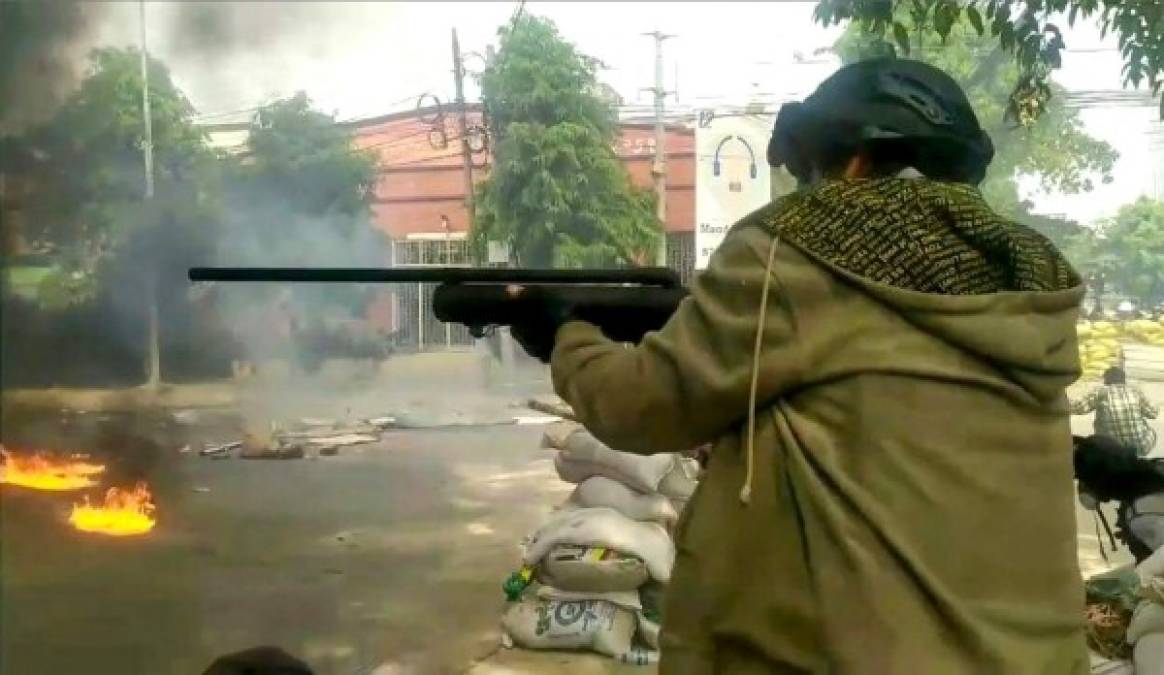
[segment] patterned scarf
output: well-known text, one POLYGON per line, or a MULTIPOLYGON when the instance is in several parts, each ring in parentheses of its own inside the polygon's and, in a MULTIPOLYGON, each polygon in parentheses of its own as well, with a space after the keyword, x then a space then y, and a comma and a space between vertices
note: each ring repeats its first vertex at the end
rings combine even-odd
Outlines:
POLYGON ((933 294, 968 295, 1015 291, 1043 292, 1073 288, 1081 283, 1080 278, 1049 240, 1031 229, 1001 217, 991 210, 973 186, 920 179, 879 178, 828 182, 813 189, 786 195, 744 221, 760 226, 809 253, 855 275, 895 287, 933 294))

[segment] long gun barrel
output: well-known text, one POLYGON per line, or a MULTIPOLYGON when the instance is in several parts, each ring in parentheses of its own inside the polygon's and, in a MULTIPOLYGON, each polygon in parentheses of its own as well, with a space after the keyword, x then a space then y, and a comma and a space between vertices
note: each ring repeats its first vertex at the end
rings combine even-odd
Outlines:
POLYGON ((357 268, 220 268, 198 267, 189 269, 189 280, 197 282, 379 283, 437 283, 433 298, 434 314, 439 321, 466 325, 473 336, 482 337, 493 327, 512 325, 533 314, 531 303, 538 301, 525 294, 526 287, 537 286, 569 303, 578 318, 597 325, 610 339, 638 343, 646 333, 663 326, 687 293, 675 272, 665 268, 641 268, 613 270, 514 269, 451 267, 357 268))

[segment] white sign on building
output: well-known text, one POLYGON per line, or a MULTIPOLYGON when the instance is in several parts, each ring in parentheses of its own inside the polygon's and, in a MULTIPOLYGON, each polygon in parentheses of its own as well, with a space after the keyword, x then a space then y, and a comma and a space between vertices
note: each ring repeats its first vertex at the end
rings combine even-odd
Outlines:
POLYGON ((718 246, 729 228, 739 219, 770 201, 770 173, 765 156, 773 121, 772 115, 756 114, 735 114, 718 116, 705 112, 700 117, 695 134, 696 157, 695 186, 695 269, 705 269, 711 255, 718 246))

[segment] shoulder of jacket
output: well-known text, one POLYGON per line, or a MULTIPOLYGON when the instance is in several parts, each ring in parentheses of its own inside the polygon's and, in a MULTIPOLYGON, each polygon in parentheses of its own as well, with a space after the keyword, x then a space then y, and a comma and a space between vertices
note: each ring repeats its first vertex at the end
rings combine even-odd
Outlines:
POLYGON ((777 198, 746 215, 729 228, 728 235, 741 231, 754 230, 765 230, 770 236, 779 232, 782 216, 790 209, 802 202, 807 193, 796 191, 777 198))

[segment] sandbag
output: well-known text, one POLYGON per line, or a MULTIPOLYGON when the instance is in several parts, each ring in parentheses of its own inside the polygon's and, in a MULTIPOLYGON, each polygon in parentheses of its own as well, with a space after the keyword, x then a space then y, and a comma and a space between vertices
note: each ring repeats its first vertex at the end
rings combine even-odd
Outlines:
POLYGON ((1164 606, 1152 601, 1144 601, 1137 606, 1128 625, 1126 635, 1126 643, 1133 645, 1144 636, 1156 634, 1164 634, 1164 606))
POLYGON ((1126 675, 1164 675, 1164 634, 1156 634, 1145 635, 1135 644, 1132 661, 1135 667, 1128 671, 1126 675))
POLYGON ((536 567, 537 580, 544 585, 563 591, 596 594, 626 592, 632 592, 644 584, 650 576, 645 562, 638 558, 620 553, 609 548, 568 545, 561 545, 552 549, 536 567))
POLYGON ((1112 660, 1092 652, 1090 654, 1090 675, 1137 675, 1136 671, 1134 671, 1131 663, 1125 660, 1112 660))
POLYGON ((697 460, 689 458, 677 458, 675 464, 659 483, 658 491, 670 499, 680 501, 684 503, 691 498, 697 486, 700 473, 700 467, 697 460))
POLYGON ((547 425, 543 434, 540 447, 550 449, 559 450, 565 446, 567 438, 576 431, 583 428, 579 423, 565 421, 547 425))
MULTIPOLYGON (((669 579, 675 556, 675 547, 667 531, 656 523, 634 521, 611 508, 589 508, 559 512, 530 537, 524 553, 524 563, 531 566, 536 565, 554 548, 563 544, 606 548, 641 559, 645 563, 652 579, 666 583, 669 579)), ((559 588, 566 588, 550 583, 559 588)))
POLYGON ((603 601, 573 601, 539 600, 513 603, 506 609, 501 622, 504 633, 517 646, 533 649, 587 649, 616 658, 630 652, 636 625, 634 613, 603 601))
POLYGON ((667 497, 658 493, 647 494, 636 491, 624 484, 603 476, 594 476, 580 482, 567 500, 567 504, 583 508, 607 507, 612 508, 633 520, 655 522, 670 528, 677 519, 678 515, 674 507, 667 497))
POLYGON ((564 481, 577 484, 593 476, 604 476, 644 493, 658 492, 659 484, 675 464, 677 456, 673 453, 664 453, 653 455, 640 455, 613 450, 602 443, 583 428, 579 427, 563 436, 559 433, 548 442, 560 443, 555 465, 559 476, 564 481))
POLYGON ((536 590, 536 598, 544 600, 577 601, 593 600, 607 602, 626 610, 638 613, 643 609, 638 592, 633 590, 626 591, 606 592, 580 591, 567 591, 550 586, 543 585, 536 590))

